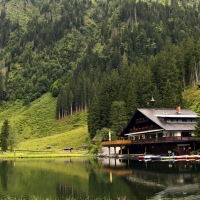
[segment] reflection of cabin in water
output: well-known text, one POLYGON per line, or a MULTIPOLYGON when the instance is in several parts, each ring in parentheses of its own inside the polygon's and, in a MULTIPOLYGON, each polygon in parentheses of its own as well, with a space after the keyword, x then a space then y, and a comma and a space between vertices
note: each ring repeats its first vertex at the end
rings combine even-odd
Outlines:
POLYGON ((178 106, 177 109, 165 109, 143 108, 138 108, 129 122, 122 132, 120 136, 121 140, 114 141, 110 141, 102 142, 102 146, 112 147, 121 146, 121 148, 126 147, 121 150, 121 153, 128 153, 136 154, 140 153, 161 154, 170 154, 173 152, 178 155, 188 154, 198 148, 198 144, 195 140, 192 132, 194 131, 198 115, 194 112, 188 109, 182 109, 178 106))

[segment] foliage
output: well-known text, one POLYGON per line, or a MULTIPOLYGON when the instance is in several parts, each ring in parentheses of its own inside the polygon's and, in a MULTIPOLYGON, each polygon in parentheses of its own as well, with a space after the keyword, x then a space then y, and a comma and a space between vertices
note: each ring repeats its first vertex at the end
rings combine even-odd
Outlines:
POLYGON ((11 151, 13 151, 17 146, 19 142, 18 143, 18 138, 17 131, 12 127, 11 126, 9 133, 8 140, 7 138, 8 143, 8 147, 9 146, 11 151))
POLYGON ((120 135, 120 133, 123 129, 127 123, 127 117, 125 109, 125 102, 123 101, 114 101, 111 106, 110 117, 111 124, 112 130, 114 130, 116 135, 120 135))
POLYGON ((109 132, 110 130, 106 128, 104 128, 100 130, 97 130, 95 137, 95 143, 100 142, 102 142, 102 140, 108 140, 109 138, 108 139, 109 135, 109 132))
POLYGON ((0 136, 1 140, 1 147, 2 151, 6 151, 8 148, 8 139, 10 131, 9 123, 10 122, 6 119, 3 124, 1 131, 1 138, 0 136))
POLYGON ((195 135, 195 139, 198 141, 200 141, 200 118, 197 118, 197 123, 195 127, 194 133, 195 135))

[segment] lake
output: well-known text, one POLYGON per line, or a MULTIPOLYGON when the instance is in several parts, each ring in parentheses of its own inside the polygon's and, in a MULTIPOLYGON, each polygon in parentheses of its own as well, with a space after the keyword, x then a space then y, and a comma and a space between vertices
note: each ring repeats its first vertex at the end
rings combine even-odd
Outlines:
POLYGON ((106 158, 99 159, 89 158, 59 158, 57 159, 27 159, 5 160, 0 160, 0 199, 12 198, 23 199, 30 199, 34 197, 42 199, 66 199, 71 197, 78 199, 89 199, 93 200, 98 198, 102 198, 116 200, 139 200, 184 199, 200 199, 200 163, 194 162, 142 162, 131 160, 112 159, 106 158))

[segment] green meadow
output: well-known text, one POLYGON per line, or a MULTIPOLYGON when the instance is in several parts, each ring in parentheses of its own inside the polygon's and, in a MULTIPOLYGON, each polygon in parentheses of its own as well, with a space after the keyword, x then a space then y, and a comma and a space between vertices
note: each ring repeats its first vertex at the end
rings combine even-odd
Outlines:
POLYGON ((81 149, 82 146, 88 144, 90 142, 89 138, 89 134, 87 128, 87 113, 83 112, 77 113, 72 116, 68 116, 66 119, 59 121, 55 119, 56 99, 52 97, 50 93, 47 93, 40 98, 33 102, 27 106, 23 106, 23 102, 18 101, 11 103, 5 102, 0 108, 0 127, 2 127, 4 120, 8 118, 9 123, 12 128, 16 132, 18 144, 15 150, 37 150, 43 151, 49 149, 53 151, 57 150, 61 150, 66 147, 71 147, 75 150, 81 149))

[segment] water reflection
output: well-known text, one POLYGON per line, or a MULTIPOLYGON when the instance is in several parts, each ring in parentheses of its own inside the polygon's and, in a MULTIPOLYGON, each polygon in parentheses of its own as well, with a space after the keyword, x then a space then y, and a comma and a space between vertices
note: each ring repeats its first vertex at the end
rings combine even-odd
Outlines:
POLYGON ((0 164, 0 200, 8 196, 13 198, 18 197, 21 199, 31 199, 31 197, 38 197, 44 199, 56 199, 63 200, 70 197, 83 200, 88 198, 91 199, 108 197, 111 199, 116 200, 122 197, 121 199, 132 200, 175 199, 179 198, 194 197, 195 200, 200 198, 199 180, 200 164, 195 162, 143 162, 128 160, 103 158, 105 159, 81 159, 63 158, 61 159, 28 159, 1 161, 0 164))
POLYGON ((171 199, 187 197, 196 199, 200 198, 200 192, 199 183, 198 176, 199 178, 200 167, 199 163, 195 162, 141 162, 130 160, 102 160, 103 169, 102 169, 105 173, 109 173, 109 177, 112 177, 112 183, 113 181, 113 175, 122 176, 129 182, 129 186, 134 192, 135 197, 139 199, 162 199, 171 198, 171 199), (189 197, 192 196, 192 198, 189 197))

